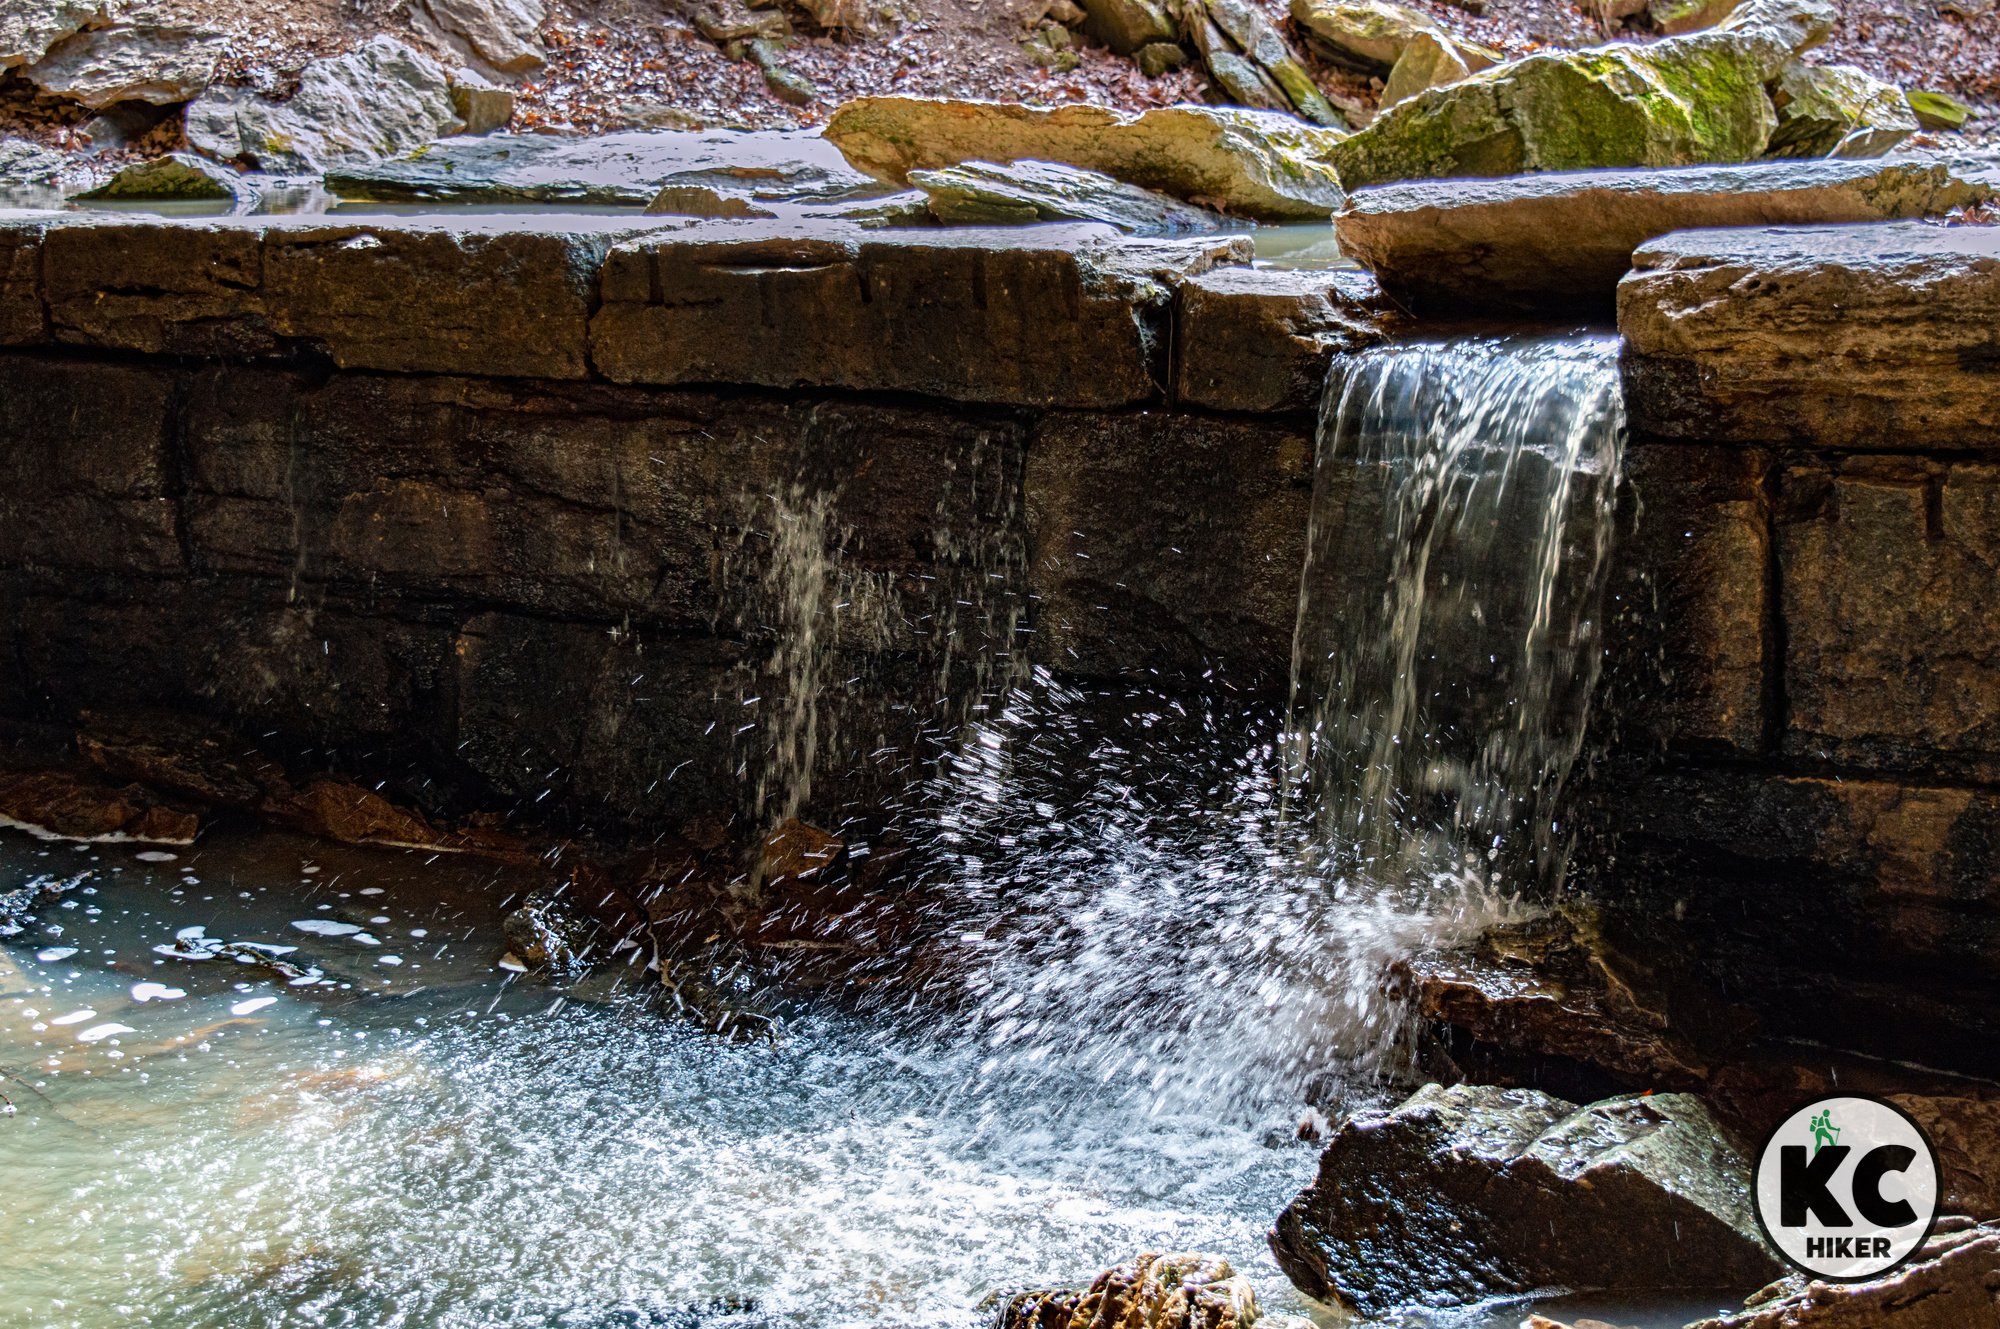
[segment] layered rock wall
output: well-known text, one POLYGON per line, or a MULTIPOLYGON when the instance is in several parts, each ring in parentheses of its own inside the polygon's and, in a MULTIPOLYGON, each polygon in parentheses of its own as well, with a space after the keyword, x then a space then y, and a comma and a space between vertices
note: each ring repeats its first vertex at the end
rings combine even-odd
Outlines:
POLYGON ((1630 477, 1642 512, 1623 590, 1639 644, 1619 672, 1622 757, 1602 816, 1620 832, 1619 875, 1695 921, 1734 987, 1757 1002, 1774 1031, 1938 1065, 1994 1071, 2000 1012, 2000 234, 1989 228, 1894 225, 1679 232, 1642 247, 1618 295, 1634 441, 1630 477))
POLYGON ((558 217, 483 221, 271 219, 176 222, 45 216, 0 224, 0 704, 15 716, 67 721, 84 711, 163 707, 204 712, 302 760, 384 776, 436 810, 532 811, 587 829, 655 828, 737 811, 779 766, 818 765, 823 803, 865 802, 917 771, 987 678, 1031 663, 1176 687, 1206 678, 1257 691, 1282 687, 1312 479, 1312 408, 1332 353, 1380 335, 1365 278, 1251 271, 1243 239, 1139 243, 1094 226, 928 234, 558 217))

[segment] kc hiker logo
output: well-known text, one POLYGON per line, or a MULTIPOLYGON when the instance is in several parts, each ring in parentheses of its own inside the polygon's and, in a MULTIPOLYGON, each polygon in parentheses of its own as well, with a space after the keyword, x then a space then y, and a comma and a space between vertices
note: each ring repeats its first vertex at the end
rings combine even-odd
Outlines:
POLYGON ((1901 1266, 1926 1239, 1938 1215, 1942 1189, 1935 1150, 1916 1122, 1892 1104, 1865 1096, 1828 1097, 1800 1108, 1777 1127, 1758 1154, 1754 1182, 1755 1211, 1767 1237, 1789 1263, 1813 1277, 1831 1281, 1856 1281, 1879 1276, 1901 1266))

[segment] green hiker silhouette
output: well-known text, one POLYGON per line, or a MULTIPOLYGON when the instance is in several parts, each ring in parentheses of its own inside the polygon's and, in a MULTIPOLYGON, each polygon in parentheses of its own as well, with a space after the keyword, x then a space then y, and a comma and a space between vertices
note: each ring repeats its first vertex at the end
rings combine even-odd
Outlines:
POLYGON ((1840 1129, 1832 1125, 1830 1118, 1830 1109, 1826 1109, 1809 1122, 1814 1138, 1814 1155, 1818 1153, 1821 1148, 1836 1143, 1840 1129))

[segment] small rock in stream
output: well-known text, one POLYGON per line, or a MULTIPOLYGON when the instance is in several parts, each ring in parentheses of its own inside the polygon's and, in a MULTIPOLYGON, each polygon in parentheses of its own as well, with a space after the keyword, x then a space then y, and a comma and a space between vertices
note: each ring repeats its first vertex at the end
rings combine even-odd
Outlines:
POLYGON ((1253 1288, 1222 1256, 1199 1253, 1147 1253, 1100 1273, 1087 1290, 1047 1289, 1019 1293, 999 1299, 994 1329, 1216 1329, 1247 1329, 1256 1324, 1272 1326, 1274 1322, 1261 1319, 1253 1288))

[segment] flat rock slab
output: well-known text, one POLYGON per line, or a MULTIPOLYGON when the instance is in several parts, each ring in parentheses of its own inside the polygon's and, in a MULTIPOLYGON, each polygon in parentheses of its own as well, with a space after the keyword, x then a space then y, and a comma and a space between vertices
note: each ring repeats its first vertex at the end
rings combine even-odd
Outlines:
POLYGON ((1993 447, 2000 403, 2000 228, 1896 222, 1873 225, 1682 231, 1643 244, 1618 289, 1618 326, 1625 339, 1625 399, 1635 430, 1654 436, 1716 442, 1798 443, 1828 449, 1898 450, 1993 447))
POLYGON ((822 199, 881 190, 877 181, 849 166, 838 149, 817 134, 794 132, 632 132, 583 138, 530 135, 498 135, 440 140, 405 158, 337 167, 326 174, 327 189, 343 198, 379 202, 440 201, 501 204, 546 203, 644 207, 666 187, 707 187, 758 199, 822 199))
POLYGON ((1375 281, 1366 273, 1350 270, 1294 270, 1228 266, 1188 279, 1180 285, 1174 386, 1177 402, 1207 409, 1250 412, 1311 411, 1318 407, 1332 356, 1386 339, 1385 306, 1375 281))
POLYGON ((1873 161, 1793 161, 1671 169, 1568 172, 1484 180, 1416 181, 1358 190, 1335 221, 1343 250, 1374 271, 1389 294, 1423 310, 1505 311, 1610 307, 1636 248, 1668 232, 1695 228, 1866 222, 1935 216, 1992 197, 2000 187, 2000 159, 1908 157, 1873 161))
POLYGON ((1752 1288, 1783 1272, 1761 1238, 1751 1211, 1748 1167, 1698 1099, 1680 1093, 1613 1099, 1581 1108, 1534 1090, 1430 1085, 1390 1112, 1358 1115, 1336 1134, 1321 1158, 1317 1180, 1283 1212, 1270 1238, 1278 1262, 1302 1292, 1377 1316, 1404 1305, 1446 1306, 1552 1286, 1586 1289, 1752 1288))
POLYGON ((1107 407, 1153 400, 1164 392, 1173 283, 1224 263, 1247 263, 1252 251, 1247 236, 1137 242, 1096 224, 887 234, 831 225, 810 232, 776 222, 713 223, 689 234, 646 237, 613 248, 604 266, 602 307, 591 321, 591 353, 600 371, 615 382, 658 385, 713 383, 903 392, 1014 405, 1107 407))
MULTIPOLYGON (((117 220, 87 215, 49 227, 41 234, 43 298, 52 335, 60 343, 115 351, 222 359, 267 359, 304 345, 315 347, 341 368, 569 379, 589 376, 586 331, 602 257, 615 242, 676 222, 574 216, 430 219, 229 218, 197 221, 117 220)), ((0 328, 25 320, 0 311, 0 328)))

